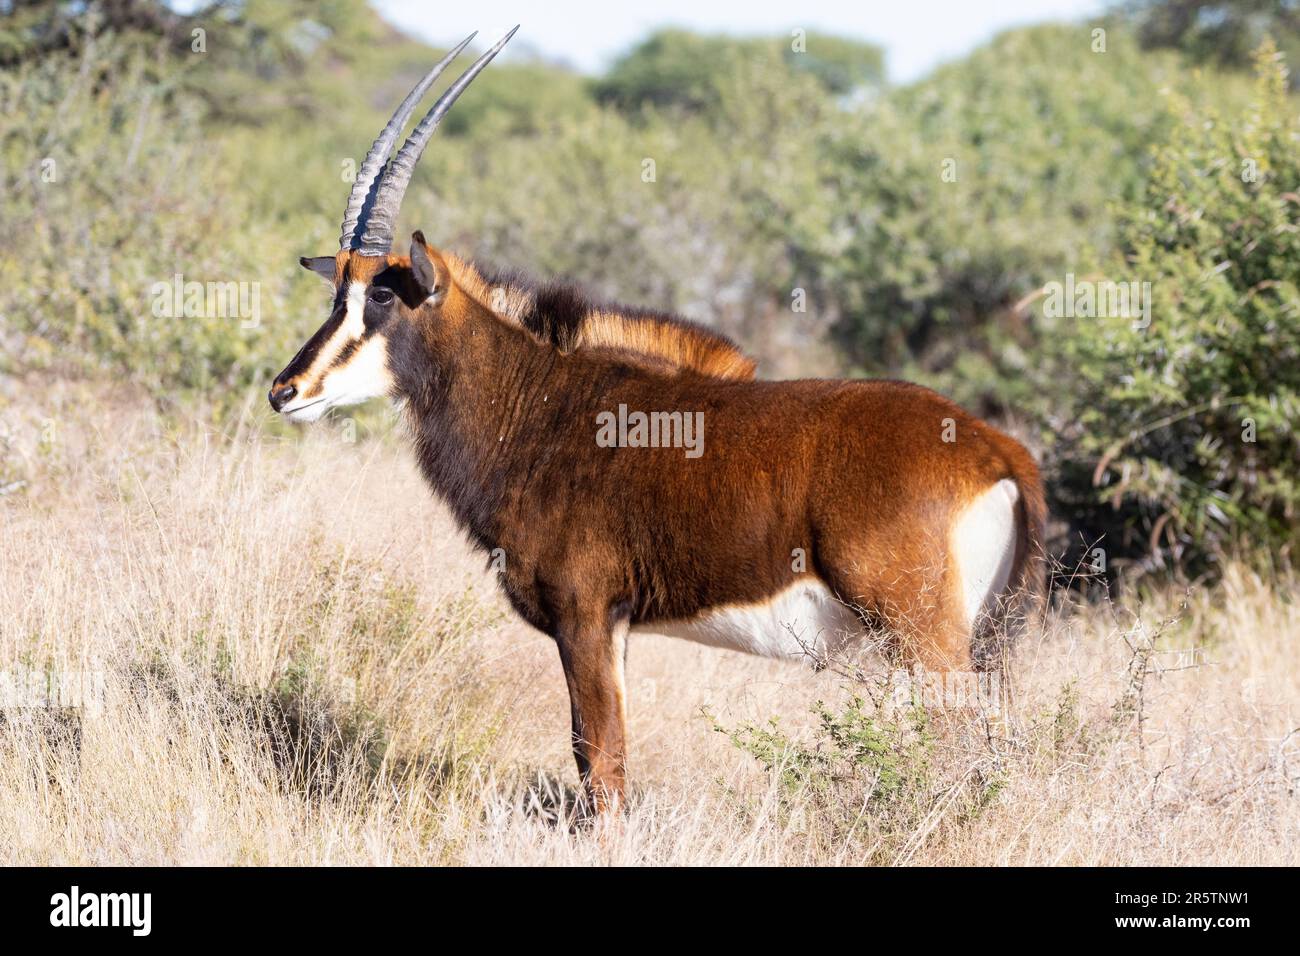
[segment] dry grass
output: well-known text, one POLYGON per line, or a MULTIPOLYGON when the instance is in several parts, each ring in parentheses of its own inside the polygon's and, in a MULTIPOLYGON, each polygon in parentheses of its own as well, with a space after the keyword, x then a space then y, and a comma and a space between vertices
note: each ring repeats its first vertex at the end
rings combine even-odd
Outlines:
POLYGON ((834 757, 834 746, 808 712, 817 699, 837 710, 857 688, 837 676, 649 636, 633 641, 629 666, 633 806, 615 828, 567 825, 576 776, 568 751, 564 687, 552 643, 510 618, 478 559, 420 483, 398 441, 345 442, 329 424, 298 440, 249 429, 222 435, 191 426, 174 432, 135 403, 96 391, 42 387, 39 406, 0 406, 9 439, 8 479, 28 482, 0 499, 0 670, 100 674, 102 710, 6 707, 0 714, 0 861, 7 863, 220 863, 1079 864, 1299 863, 1300 617, 1291 581, 1264 582, 1238 570, 1216 591, 1151 596, 1143 605, 1060 610, 1021 642, 1014 666, 1017 695, 1000 725, 936 721, 921 736, 880 722, 897 788, 882 796, 878 763, 855 776, 790 783, 791 755, 770 773, 716 730, 780 718, 782 732, 834 757), (1172 653, 1199 647, 1203 664, 1172 653))

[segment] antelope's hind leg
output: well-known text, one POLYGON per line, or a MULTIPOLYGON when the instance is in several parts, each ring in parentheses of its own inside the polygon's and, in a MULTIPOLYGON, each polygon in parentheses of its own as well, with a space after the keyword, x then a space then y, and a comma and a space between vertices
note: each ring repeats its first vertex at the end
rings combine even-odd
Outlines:
POLYGON ((965 611, 959 573, 952 566, 946 548, 932 546, 914 553, 895 552, 892 563, 855 558, 828 563, 833 591, 850 606, 855 607, 870 631, 883 632, 892 656, 896 654, 903 665, 941 672, 970 670, 972 658, 972 631, 965 611))
POLYGON ((892 615, 890 623, 906 661, 927 671, 947 672, 971 670, 972 632, 962 605, 958 588, 954 587, 950 575, 944 574, 899 612, 892 615))

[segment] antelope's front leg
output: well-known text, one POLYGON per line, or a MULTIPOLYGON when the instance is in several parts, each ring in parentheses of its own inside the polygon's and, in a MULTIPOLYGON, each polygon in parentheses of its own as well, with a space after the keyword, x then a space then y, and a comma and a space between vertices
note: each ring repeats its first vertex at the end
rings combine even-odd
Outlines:
POLYGON ((625 780, 625 707, 624 664, 627 630, 626 622, 610 627, 606 620, 573 623, 559 629, 557 640, 570 696, 574 753, 580 774, 596 812, 601 814, 617 810, 622 803, 625 780))

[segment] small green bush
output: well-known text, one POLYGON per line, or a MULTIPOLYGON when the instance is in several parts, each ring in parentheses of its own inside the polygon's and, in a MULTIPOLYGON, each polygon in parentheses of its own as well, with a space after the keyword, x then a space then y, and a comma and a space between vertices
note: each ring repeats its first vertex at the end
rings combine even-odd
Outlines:
POLYGON ((714 721, 714 729, 726 735, 736 748, 754 758, 777 786, 781 810, 789 823, 815 817, 816 821, 808 830, 831 835, 832 840, 860 842, 877 850, 895 849, 907 839, 932 802, 935 778, 931 760, 934 739, 925 710, 919 706, 906 709, 899 719, 881 717, 863 698, 853 697, 836 710, 819 701, 812 710, 818 719, 818 730, 806 737, 790 735, 774 719, 765 725, 746 724, 729 729, 714 721))

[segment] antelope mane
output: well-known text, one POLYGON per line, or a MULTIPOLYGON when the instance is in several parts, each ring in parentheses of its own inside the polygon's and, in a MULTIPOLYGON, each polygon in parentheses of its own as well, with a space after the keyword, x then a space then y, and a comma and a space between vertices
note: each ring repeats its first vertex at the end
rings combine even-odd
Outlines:
POLYGON ((687 371, 707 377, 737 380, 753 379, 757 363, 725 336, 685 319, 649 310, 591 301, 577 285, 561 282, 538 283, 517 272, 492 272, 452 255, 443 253, 456 285, 503 321, 521 328, 538 340, 566 354, 583 349, 617 353, 619 357, 658 371, 672 373, 687 371))

